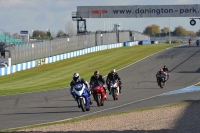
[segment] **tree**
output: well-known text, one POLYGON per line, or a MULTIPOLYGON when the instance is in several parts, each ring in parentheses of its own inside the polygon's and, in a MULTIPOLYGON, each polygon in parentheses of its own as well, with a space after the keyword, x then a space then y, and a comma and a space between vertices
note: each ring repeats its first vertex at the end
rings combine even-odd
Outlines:
POLYGON ((8 36, 12 36, 11 35, 9 32, 5 32, 4 35, 8 36))
POLYGON ((197 36, 200 36, 200 28, 196 33, 197 36))
POLYGON ((187 34, 190 36, 195 36, 196 34, 196 32, 189 30, 188 29, 187 34))
POLYGON ((20 37, 18 33, 14 33, 12 36, 17 39, 21 38, 20 37))
POLYGON ((150 25, 152 26, 147 26, 144 31, 143 33, 151 36, 154 36, 160 33, 160 26, 159 26, 155 24, 150 25))
POLYGON ((38 39, 47 39, 51 37, 52 36, 48 36, 47 33, 48 32, 43 31, 35 30, 37 31, 33 31, 33 33, 32 37, 38 39))
POLYGON ((66 32, 65 34, 63 30, 59 30, 56 36, 57 37, 62 37, 66 36, 66 32))
POLYGON ((168 34, 169 32, 169 27, 163 27, 165 28, 161 29, 161 33, 168 34))
POLYGON ((177 26, 179 27, 175 27, 175 30, 173 32, 175 36, 186 36, 187 34, 187 30, 181 26, 177 26))
POLYGON ((71 36, 75 34, 75 30, 74 26, 72 22, 67 22, 66 27, 65 25, 66 33, 67 35, 71 36))
POLYGON ((148 35, 152 35, 152 27, 151 26, 147 26, 143 32, 143 33, 148 35))

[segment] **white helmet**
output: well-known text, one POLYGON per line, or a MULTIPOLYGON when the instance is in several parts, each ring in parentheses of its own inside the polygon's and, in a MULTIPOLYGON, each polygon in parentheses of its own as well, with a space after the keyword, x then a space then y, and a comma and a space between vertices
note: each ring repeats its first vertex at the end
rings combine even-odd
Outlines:
POLYGON ((115 68, 114 70, 113 68, 111 71, 112 74, 115 74, 116 72, 115 68))
POLYGON ((79 73, 74 73, 73 76, 73 80, 76 81, 78 80, 80 76, 79 77, 79 73))

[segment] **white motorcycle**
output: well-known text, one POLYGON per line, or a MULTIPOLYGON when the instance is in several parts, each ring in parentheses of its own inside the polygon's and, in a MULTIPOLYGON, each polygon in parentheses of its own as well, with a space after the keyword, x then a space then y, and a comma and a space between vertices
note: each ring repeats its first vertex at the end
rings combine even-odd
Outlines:
POLYGON ((114 80, 110 82, 110 87, 111 95, 113 96, 113 100, 118 100, 119 92, 119 84, 118 80, 114 80))

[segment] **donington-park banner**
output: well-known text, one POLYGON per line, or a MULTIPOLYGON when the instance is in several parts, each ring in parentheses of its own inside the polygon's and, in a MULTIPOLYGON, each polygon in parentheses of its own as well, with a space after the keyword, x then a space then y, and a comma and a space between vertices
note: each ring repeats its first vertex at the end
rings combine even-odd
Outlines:
POLYGON ((132 18, 151 17, 200 17, 200 4, 195 4, 193 5, 143 5, 123 6, 77 6, 77 15, 78 17, 87 18, 132 18))

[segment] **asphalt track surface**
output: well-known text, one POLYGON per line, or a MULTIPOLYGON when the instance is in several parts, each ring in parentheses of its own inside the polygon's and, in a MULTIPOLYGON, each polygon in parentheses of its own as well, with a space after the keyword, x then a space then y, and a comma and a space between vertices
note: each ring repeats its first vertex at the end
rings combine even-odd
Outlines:
POLYGON ((23 94, 6 96, 0 96, 0 130, 25 126, 42 123, 57 121, 78 117, 88 116, 102 114, 108 114, 121 111, 126 111, 143 108, 150 107, 183 101, 192 100, 196 100, 200 99, 200 92, 195 92, 179 94, 174 95, 162 96, 161 94, 171 91, 181 89, 197 83, 200 81, 200 47, 193 46, 189 46, 185 45, 185 46, 170 48, 158 53, 151 56, 118 71, 118 73, 122 79, 123 87, 122 92, 119 96, 119 100, 113 101, 112 97, 108 94, 108 99, 103 107, 98 107, 94 101, 90 111, 82 112, 80 108, 78 108, 76 103, 71 96, 68 88, 64 89, 23 94), (167 83, 163 90, 157 85, 155 75, 159 69, 165 65, 169 66, 170 72, 170 78, 167 83))

